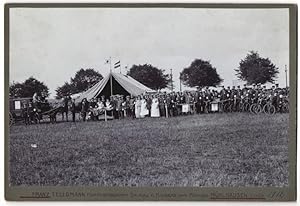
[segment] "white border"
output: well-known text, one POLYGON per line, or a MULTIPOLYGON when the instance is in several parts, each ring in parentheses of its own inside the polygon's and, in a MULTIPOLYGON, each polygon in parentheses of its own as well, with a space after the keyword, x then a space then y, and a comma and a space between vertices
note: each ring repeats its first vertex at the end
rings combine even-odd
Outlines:
MULTIPOLYGON (((48 1, 36 0, 27 1, 23 0, 5 0, 0 3, 2 7, 0 14, 0 27, 2 31, 0 34, 1 43, 0 60, 0 64, 2 69, 0 73, 0 98, 1 96, 0 105, 0 123, 1 127, 0 137, 1 141, 0 152, 0 205, 7 205, 11 206, 20 205, 40 205, 41 202, 10 202, 6 202, 4 198, 4 17, 4 4, 7 3, 295 3, 299 4, 300 0, 279 0, 275 1, 267 0, 263 1, 259 0, 251 0, 253 1, 240 0, 231 1, 225 0, 208 0, 204 1, 198 0, 190 0, 186 1, 182 0, 153 0, 149 1, 145 0, 107 0, 103 1, 89 0, 86 1, 82 0, 65 0, 61 1, 57 0, 48 1)), ((233 206, 238 205, 252 205, 254 204, 258 206, 273 205, 296 205, 300 202, 299 173, 300 170, 299 165, 300 153, 298 150, 297 157, 297 188, 298 192, 297 197, 297 202, 86 202, 83 204, 96 205, 126 205, 161 205, 170 205, 170 204, 179 206, 186 205, 223 205, 233 206)), ((84 202, 42 202, 43 206, 44 205, 82 205, 84 202)), ((299 149, 299 132, 298 130, 297 140, 297 149, 299 149)), ((298 91, 298 106, 297 111, 300 111, 299 100, 299 89, 298 91)), ((299 31, 298 33, 298 41, 299 39, 299 31)), ((298 16, 298 23, 299 21, 299 14, 298 16)), ((298 63, 299 61, 299 54, 298 56, 298 63)))

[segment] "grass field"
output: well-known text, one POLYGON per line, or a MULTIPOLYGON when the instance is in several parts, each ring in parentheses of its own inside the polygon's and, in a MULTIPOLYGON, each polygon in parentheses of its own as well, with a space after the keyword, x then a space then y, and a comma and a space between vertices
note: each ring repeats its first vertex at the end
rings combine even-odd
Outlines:
POLYGON ((10 179, 11 185, 42 185, 51 186, 58 185, 65 186, 78 185, 101 186, 236 186, 288 186, 288 114, 264 115, 252 115, 244 113, 233 113, 231 114, 211 114, 153 119, 149 118, 137 120, 116 120, 105 122, 77 122, 76 124, 69 122, 54 124, 47 124, 24 126, 12 126, 10 130, 10 179), (31 144, 37 144, 35 149, 31 144))

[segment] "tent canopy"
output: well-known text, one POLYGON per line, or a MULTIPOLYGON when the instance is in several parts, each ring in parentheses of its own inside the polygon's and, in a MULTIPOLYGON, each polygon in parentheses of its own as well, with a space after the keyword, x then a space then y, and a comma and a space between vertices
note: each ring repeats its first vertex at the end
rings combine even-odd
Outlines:
POLYGON ((122 95, 129 95, 136 96, 140 95, 144 93, 154 93, 155 91, 147 87, 136 80, 129 76, 117 73, 111 73, 97 83, 92 87, 85 91, 77 94, 74 94, 70 97, 74 98, 76 103, 78 103, 82 101, 82 99, 87 98, 85 99, 90 100, 93 98, 98 98, 103 95, 108 99, 111 95, 111 89, 110 82, 112 79, 112 89, 113 95, 121 94, 122 95))

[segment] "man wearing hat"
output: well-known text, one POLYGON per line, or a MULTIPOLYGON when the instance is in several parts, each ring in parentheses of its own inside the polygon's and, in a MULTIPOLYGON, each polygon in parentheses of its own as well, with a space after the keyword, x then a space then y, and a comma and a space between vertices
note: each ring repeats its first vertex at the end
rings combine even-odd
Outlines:
POLYGON ((132 117, 132 115, 130 107, 130 97, 131 96, 127 95, 124 103, 124 110, 126 114, 126 117, 132 117))
POLYGON ((159 103, 159 106, 160 114, 163 118, 164 117, 166 116, 166 111, 165 107, 166 101, 164 93, 163 95, 159 95, 158 99, 159 103))
POLYGON ((222 84, 220 94, 220 100, 219 104, 220 112, 224 112, 224 107, 223 109, 224 103, 224 102, 226 99, 226 95, 227 93, 225 88, 222 84))

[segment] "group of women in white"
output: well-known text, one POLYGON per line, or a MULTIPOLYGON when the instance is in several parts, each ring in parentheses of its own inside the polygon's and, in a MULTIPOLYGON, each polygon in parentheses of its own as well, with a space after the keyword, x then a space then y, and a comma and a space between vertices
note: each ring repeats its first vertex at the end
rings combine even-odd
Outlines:
POLYGON ((147 106, 147 101, 143 96, 139 96, 136 98, 135 107, 135 117, 138 118, 144 118, 145 116, 156 117, 160 117, 159 104, 159 102, 157 97, 156 95, 153 99, 152 97, 150 112, 147 106))

